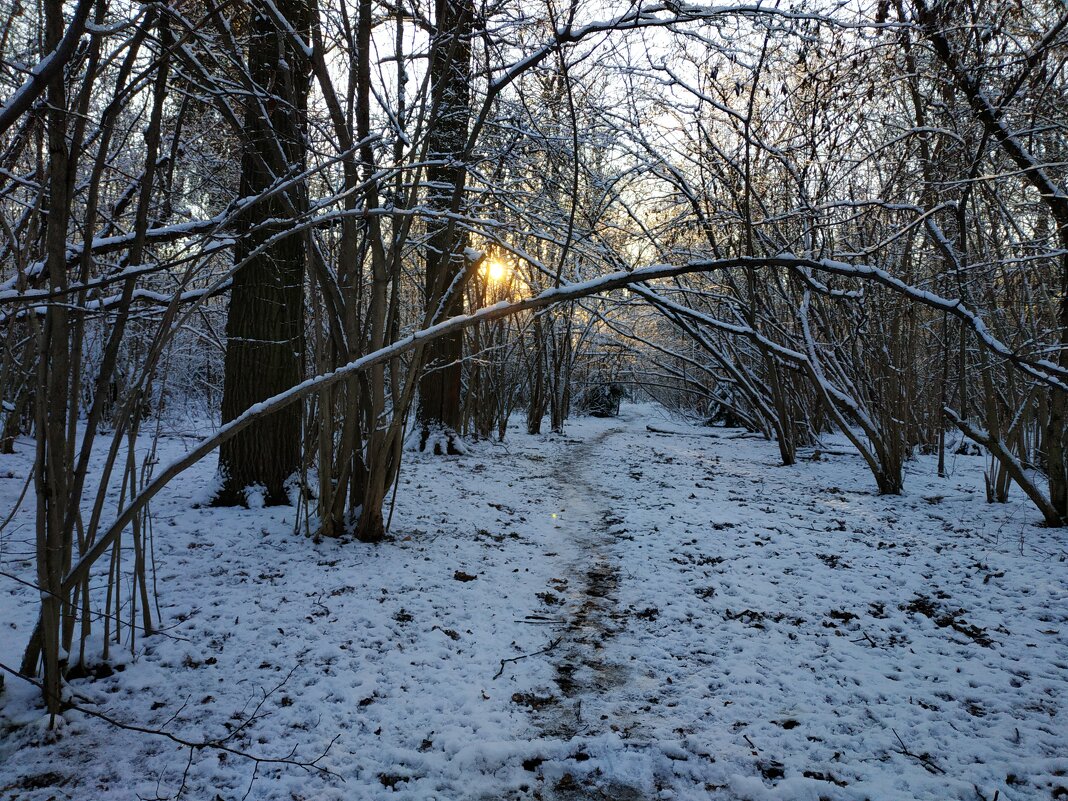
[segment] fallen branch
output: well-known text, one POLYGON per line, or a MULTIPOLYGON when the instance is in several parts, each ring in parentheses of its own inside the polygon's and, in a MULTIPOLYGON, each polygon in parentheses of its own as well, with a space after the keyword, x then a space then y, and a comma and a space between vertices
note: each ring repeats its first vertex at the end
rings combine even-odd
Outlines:
POLYGON ((561 640, 560 638, 550 641, 549 645, 545 648, 535 652, 514 657, 500 660, 500 668, 497 673, 493 676, 493 679, 500 677, 503 673, 506 664, 517 662, 524 659, 544 654, 550 652, 560 644, 561 640))
POLYGON ((906 756, 916 759, 930 772, 940 774, 945 774, 945 771, 935 764, 931 758, 927 754, 919 755, 911 752, 905 745, 903 741, 894 728, 890 729, 897 739, 902 749, 900 753, 906 756))
POLYGON ((866 642, 870 644, 872 648, 876 648, 880 647, 876 641, 866 632, 862 632, 862 637, 850 640, 854 643, 858 643, 866 642))
POLYGON ((705 437, 716 438, 721 438, 720 434, 711 432, 689 431, 676 431, 657 428, 651 425, 647 425, 646 430, 653 433, 671 435, 705 437))
POLYGON ((860 454, 855 450, 843 450, 823 448, 815 448, 811 449, 805 448, 799 448, 797 451, 797 457, 817 461, 824 456, 859 456, 860 454))

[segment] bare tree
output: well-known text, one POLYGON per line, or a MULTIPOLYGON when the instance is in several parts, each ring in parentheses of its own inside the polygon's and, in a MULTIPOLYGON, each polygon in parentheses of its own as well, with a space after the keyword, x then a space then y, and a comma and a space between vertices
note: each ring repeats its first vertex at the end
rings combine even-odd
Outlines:
MULTIPOLYGON (((227 344, 222 409, 222 422, 229 422, 255 403, 295 385, 302 377, 305 352, 304 303, 306 236, 282 236, 289 221, 306 212, 308 195, 300 182, 279 188, 278 184, 304 171, 309 68, 307 54, 300 45, 309 33, 311 5, 305 0, 278 3, 254 3, 249 7, 247 58, 248 95, 246 101, 240 189, 240 197, 267 196, 243 209, 234 258, 242 266, 234 272, 226 328, 227 344)), ((260 485, 269 504, 288 503, 285 481, 300 468, 302 453, 300 408, 290 408, 253 426, 219 452, 223 483, 215 502, 227 505, 243 503, 246 491, 260 485)))

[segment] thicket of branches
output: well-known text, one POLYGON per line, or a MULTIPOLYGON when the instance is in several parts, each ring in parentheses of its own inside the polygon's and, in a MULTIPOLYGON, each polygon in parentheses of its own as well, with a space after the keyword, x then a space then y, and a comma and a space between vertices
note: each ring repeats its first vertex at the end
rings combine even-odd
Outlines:
POLYGON ((253 490, 272 503, 297 503, 308 534, 380 540, 406 445, 444 454, 462 451, 465 437, 505 437, 509 418, 524 411, 527 432, 560 431, 571 412, 630 387, 667 405, 774 437, 786 465, 824 432, 842 431, 858 446, 881 493, 901 492, 904 463, 919 450, 945 458, 947 443, 972 443, 988 454, 987 498, 1002 503, 1016 483, 1050 526, 1068 520, 1065 401, 1068 378, 1067 12, 1058 0, 895 0, 751 5, 607 4, 545 2, 258 0, 128 3, 0 0, 0 358, 0 451, 32 435, 41 618, 20 670, 42 678, 49 711, 61 710, 63 674, 84 664, 88 649, 154 630, 145 552, 152 497, 184 468, 221 449, 219 503, 243 503, 253 490), (160 423, 179 416, 220 425, 180 462, 162 468, 134 445, 160 423), (88 471, 92 453, 107 453, 102 473, 88 471))

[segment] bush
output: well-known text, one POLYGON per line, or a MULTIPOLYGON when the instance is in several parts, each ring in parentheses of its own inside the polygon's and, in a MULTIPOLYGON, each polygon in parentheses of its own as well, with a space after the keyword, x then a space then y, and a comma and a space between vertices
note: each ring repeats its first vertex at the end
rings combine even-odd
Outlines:
POLYGON ((609 382, 588 389, 583 396, 581 406, 584 411, 595 417, 613 417, 618 415, 621 401, 625 395, 625 391, 619 383, 609 382))

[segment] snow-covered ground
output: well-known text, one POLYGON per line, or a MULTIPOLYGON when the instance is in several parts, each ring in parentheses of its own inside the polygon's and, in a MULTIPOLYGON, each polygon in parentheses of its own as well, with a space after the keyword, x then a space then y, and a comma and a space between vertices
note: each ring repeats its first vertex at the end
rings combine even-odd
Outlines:
MULTIPOLYGON (((155 734, 123 730, 73 710, 55 736, 43 730, 34 689, 9 677, 0 704, 0 799, 121 799, 175 797, 200 799, 734 799, 1015 800, 1068 798, 1068 578, 1065 533, 1036 526, 1039 516, 1023 499, 994 507, 983 502, 981 457, 954 456, 949 479, 938 479, 928 456, 909 463, 905 497, 879 497, 861 459, 834 440, 819 459, 779 467, 775 445, 734 430, 698 428, 667 419, 654 407, 627 406, 621 419, 573 421, 564 437, 530 437, 512 430, 506 444, 481 444, 463 457, 408 456, 389 542, 376 547, 334 540, 317 544, 293 533, 293 509, 224 510, 193 507, 212 481, 213 462, 182 476, 152 506, 162 632, 118 651, 121 671, 70 685, 78 704, 123 722, 193 740, 227 737, 229 747, 267 757, 317 762, 327 772, 251 762, 216 750, 193 751, 155 734)), ((0 662, 16 666, 36 612, 33 591, 0 574, 0 662)), ((0 541, 0 571, 32 582, 32 508, 23 508, 0 541)), ((16 456, 0 456, 0 520, 13 505, 29 469, 33 449, 25 442, 16 456)), ((179 453, 191 439, 165 439, 163 461, 179 453)))

